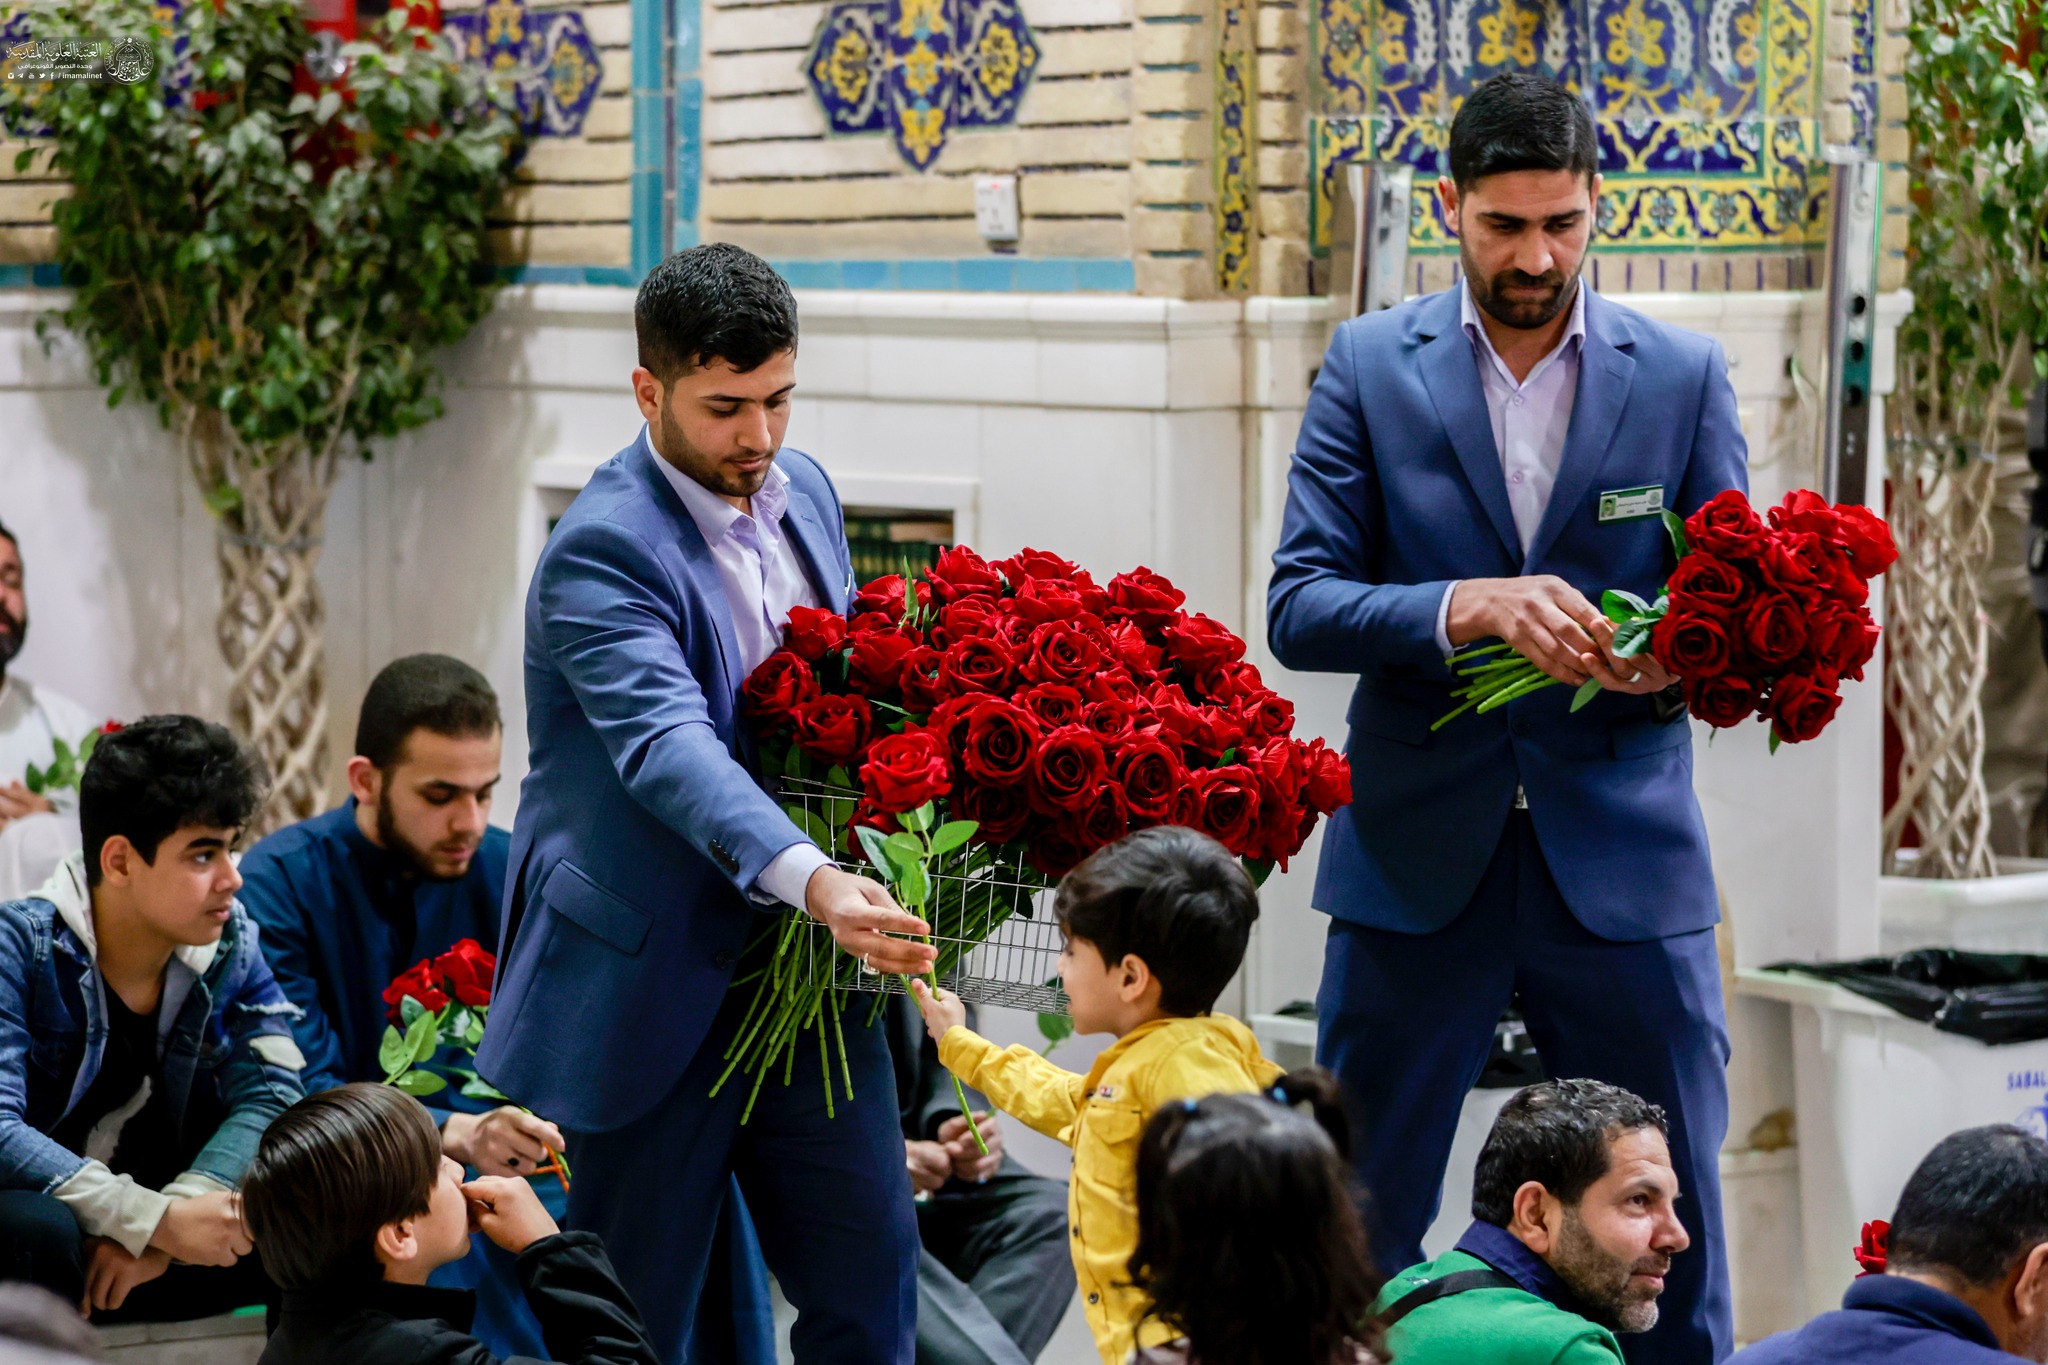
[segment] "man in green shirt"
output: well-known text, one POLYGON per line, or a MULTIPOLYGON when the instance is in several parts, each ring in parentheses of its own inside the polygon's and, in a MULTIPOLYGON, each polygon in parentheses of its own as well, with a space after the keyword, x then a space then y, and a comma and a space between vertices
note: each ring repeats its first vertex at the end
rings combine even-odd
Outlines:
POLYGON ((1474 1221, 1452 1251, 1394 1276, 1374 1307, 1388 1326, 1388 1351, 1402 1365, 1615 1365, 1624 1358, 1615 1334, 1647 1332, 1658 1320, 1658 1304, 1672 1260, 1690 1244, 1674 1208, 1679 1194, 1663 1110, 1622 1089, 1590 1080, 1563 1080, 1525 1087, 1504 1106, 1478 1158, 1473 1197, 1474 1221))

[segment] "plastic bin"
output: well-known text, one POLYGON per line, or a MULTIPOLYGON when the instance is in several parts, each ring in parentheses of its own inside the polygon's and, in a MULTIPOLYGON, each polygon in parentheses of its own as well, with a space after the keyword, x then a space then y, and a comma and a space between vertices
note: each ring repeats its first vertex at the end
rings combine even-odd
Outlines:
POLYGON ((1880 878, 1880 950, 1889 956, 1932 945, 1988 952, 2048 953, 2048 859, 1999 859, 2000 876, 1973 880, 1941 880, 1900 876, 1880 878))

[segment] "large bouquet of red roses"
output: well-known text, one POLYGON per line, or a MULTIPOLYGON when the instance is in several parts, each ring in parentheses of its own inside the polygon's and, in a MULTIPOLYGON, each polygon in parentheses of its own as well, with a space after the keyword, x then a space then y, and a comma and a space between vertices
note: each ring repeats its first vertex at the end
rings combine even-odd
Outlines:
MULTIPOLYGON (((1073 563, 1034 549, 994 563, 958 546, 913 580, 893 574, 861 588, 847 617, 805 607, 792 611, 785 645, 751 674, 741 696, 765 772, 828 794, 822 801, 786 801, 785 809, 824 849, 872 863, 904 906, 932 923, 941 972, 1083 857, 1138 827, 1181 823, 1208 832, 1241 857, 1257 880, 1298 851, 1318 819, 1350 801, 1350 770, 1340 753, 1292 738, 1293 705, 1266 687, 1237 635, 1209 617, 1183 611, 1184 593, 1142 566, 1101 585, 1073 563)), ((807 1033, 836 1030, 851 966, 791 920, 780 926, 776 962, 755 981, 755 1011, 728 1060, 760 1077, 807 1033)))
MULTIPOLYGON (((1862 680, 1880 631, 1868 609, 1869 581, 1897 560, 1887 524, 1867 507, 1831 504, 1810 489, 1793 491, 1763 520, 1740 491, 1726 490, 1687 519, 1664 513, 1678 563, 1655 603, 1613 589, 1602 594, 1602 610, 1615 627, 1613 652, 1625 658, 1647 651, 1679 680, 1691 714, 1714 728, 1730 728, 1753 716, 1770 724, 1770 747, 1813 739, 1830 723, 1839 707, 1843 680, 1862 680)), ((1453 692, 1463 704, 1435 724, 1442 725, 1469 708, 1484 713, 1555 682, 1531 663, 1496 643, 1460 652, 1453 661, 1458 674, 1475 680, 1453 692)), ((1585 705, 1600 690, 1597 681, 1582 685, 1571 709, 1585 705)))

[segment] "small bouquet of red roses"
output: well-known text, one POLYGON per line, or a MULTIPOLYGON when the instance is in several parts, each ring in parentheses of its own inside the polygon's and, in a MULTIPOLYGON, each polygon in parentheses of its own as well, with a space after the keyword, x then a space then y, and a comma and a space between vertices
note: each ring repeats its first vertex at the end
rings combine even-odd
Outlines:
MULTIPOLYGON (((1813 739, 1829 725, 1840 705, 1842 680, 1861 680, 1880 632, 1867 607, 1870 580, 1896 562, 1896 549, 1886 523, 1865 506, 1832 505, 1812 490, 1794 490, 1762 520, 1742 492, 1728 489, 1683 521, 1668 511, 1663 514, 1678 564, 1654 603, 1616 589, 1602 593, 1601 610, 1614 625, 1613 654, 1627 659, 1648 650, 1662 667, 1680 680, 1690 713, 1714 728, 1729 728, 1753 716, 1770 723, 1770 747, 1813 739)), ((1518 653, 1494 658, 1510 646, 1500 643, 1460 651, 1452 660, 1456 674, 1473 680, 1452 692, 1462 704, 1434 724, 1438 728, 1469 709, 1483 714, 1557 682, 1518 653)), ((1601 690, 1597 680, 1582 684, 1570 708, 1577 711, 1601 690)))
POLYGON ((64 791, 77 792, 83 772, 100 739, 123 728, 122 723, 111 719, 82 737, 75 746, 60 737, 53 738, 53 759, 47 767, 27 764, 23 784, 30 793, 45 796, 64 791))
MULTIPOLYGON (((513 1102, 482 1079, 474 1069, 474 1055, 486 1026, 496 959, 474 939, 462 939, 441 955, 420 961, 394 979, 382 994, 389 1021, 379 1047, 379 1063, 386 1073, 383 1081, 419 1098, 447 1089, 450 1076, 460 1080, 460 1096, 504 1104, 513 1102), (457 1057, 468 1057, 469 1066, 434 1060, 444 1048, 457 1057)), ((550 1161, 535 1174, 555 1174, 566 1190, 570 1178, 564 1155, 550 1151, 550 1161)))

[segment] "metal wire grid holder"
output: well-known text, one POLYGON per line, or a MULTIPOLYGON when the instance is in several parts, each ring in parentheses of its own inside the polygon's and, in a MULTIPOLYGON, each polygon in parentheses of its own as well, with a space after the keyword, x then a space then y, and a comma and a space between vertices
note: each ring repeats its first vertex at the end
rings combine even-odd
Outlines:
MULTIPOLYGON (((933 929, 930 941, 939 949, 937 969, 942 985, 968 1002, 1066 1015, 1069 1004, 1058 982, 1057 963, 1063 937, 1051 913, 1051 894, 1036 871, 983 845, 970 844, 931 863, 932 894, 922 914, 933 929)), ((847 856, 844 841, 847 821, 860 793, 809 779, 784 778, 778 791, 783 806, 811 836, 832 835, 828 848, 840 866, 860 875, 877 876, 875 867, 847 856)), ((810 941, 802 955, 801 979, 816 983, 828 972, 836 985, 865 992, 902 993, 907 989, 902 976, 864 973, 857 962, 839 951, 826 925, 805 919, 799 931, 810 941)))

